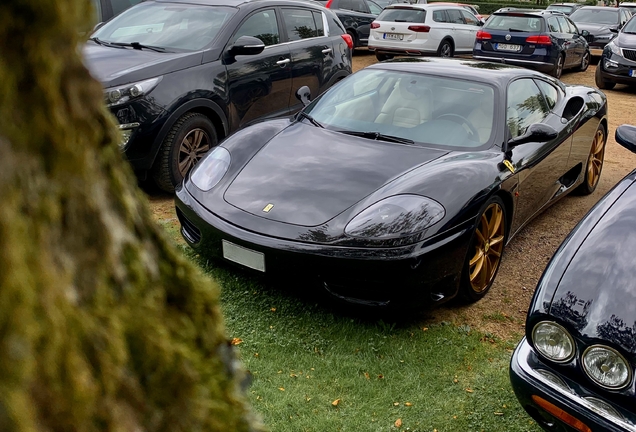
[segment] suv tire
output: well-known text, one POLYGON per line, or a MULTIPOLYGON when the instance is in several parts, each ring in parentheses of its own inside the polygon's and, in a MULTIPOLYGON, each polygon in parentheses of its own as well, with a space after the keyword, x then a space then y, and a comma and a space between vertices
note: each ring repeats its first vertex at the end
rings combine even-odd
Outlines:
POLYGON ((607 81, 603 80, 603 78, 601 74, 602 60, 598 63, 595 74, 595 83, 598 88, 604 90, 610 90, 614 88, 616 84, 615 82, 607 81))

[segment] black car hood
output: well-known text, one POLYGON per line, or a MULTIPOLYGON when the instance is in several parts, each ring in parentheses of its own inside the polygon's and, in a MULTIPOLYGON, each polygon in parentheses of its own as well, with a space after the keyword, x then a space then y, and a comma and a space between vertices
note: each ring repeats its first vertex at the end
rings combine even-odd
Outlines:
POLYGON ((625 48, 636 48, 636 34, 627 34, 622 32, 621 31, 615 40, 617 42, 618 46, 625 48))
POLYGON ((615 29, 617 28, 617 24, 615 25, 599 24, 589 23, 576 23, 576 25, 580 31, 587 30, 590 34, 595 35, 610 33, 612 28, 615 29))
POLYGON ((599 338, 613 342, 636 355, 636 281, 634 274, 636 259, 636 188, 633 184, 609 209, 590 232, 571 260, 557 287, 550 309, 550 314, 570 324, 585 338, 599 338))
POLYGON ((115 48, 96 44, 88 41, 84 46, 83 53, 85 64, 95 79, 99 80, 105 88, 138 81, 166 74, 201 64, 202 52, 174 53, 162 53, 149 50, 139 50, 128 48, 115 48))
POLYGON ((240 172, 225 192, 224 198, 230 204, 252 214, 276 221, 304 226, 315 226, 325 223, 393 179, 414 168, 445 155, 445 151, 360 138, 296 122, 284 130, 265 145, 240 172), (267 213, 263 210, 270 204, 274 205, 267 213))

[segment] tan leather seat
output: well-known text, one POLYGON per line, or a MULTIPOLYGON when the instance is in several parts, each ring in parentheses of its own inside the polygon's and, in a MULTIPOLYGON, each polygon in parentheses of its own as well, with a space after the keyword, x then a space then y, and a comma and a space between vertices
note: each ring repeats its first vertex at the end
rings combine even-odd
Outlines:
POLYGON ((375 123, 387 124, 407 128, 412 128, 430 119, 432 111, 432 94, 430 89, 418 83, 417 78, 409 77, 403 77, 396 85, 392 92, 387 99, 375 121, 375 123))

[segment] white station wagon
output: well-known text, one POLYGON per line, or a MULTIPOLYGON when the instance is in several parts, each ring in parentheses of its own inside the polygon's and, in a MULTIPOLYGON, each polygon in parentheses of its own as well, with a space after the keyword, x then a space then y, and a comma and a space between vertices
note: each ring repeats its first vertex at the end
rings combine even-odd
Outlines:
POLYGON ((476 34, 482 24, 476 16, 460 6, 428 4, 394 4, 386 7, 371 25, 371 30, 368 44, 369 50, 375 51, 378 61, 389 59, 396 55, 412 55, 435 54, 442 57, 451 57, 456 53, 472 53, 476 34))

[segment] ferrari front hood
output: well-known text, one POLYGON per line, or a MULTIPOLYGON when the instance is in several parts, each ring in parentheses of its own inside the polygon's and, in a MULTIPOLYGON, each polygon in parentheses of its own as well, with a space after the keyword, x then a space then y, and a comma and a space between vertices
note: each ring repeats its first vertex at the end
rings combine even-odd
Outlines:
POLYGON ((295 123, 284 130, 263 147, 243 168, 225 192, 224 199, 230 204, 254 215, 276 221, 303 226, 315 226, 323 224, 395 178, 412 169, 444 155, 446 151, 356 137, 301 123, 295 123))

